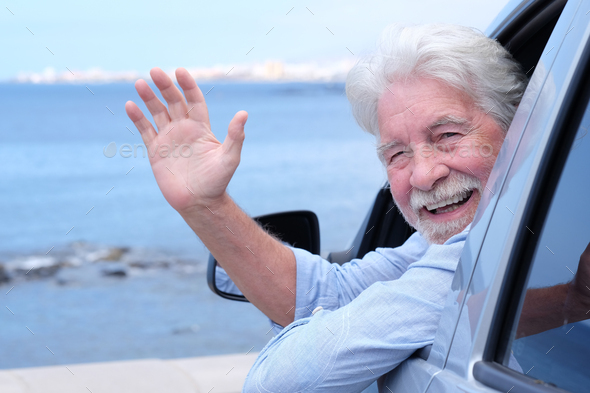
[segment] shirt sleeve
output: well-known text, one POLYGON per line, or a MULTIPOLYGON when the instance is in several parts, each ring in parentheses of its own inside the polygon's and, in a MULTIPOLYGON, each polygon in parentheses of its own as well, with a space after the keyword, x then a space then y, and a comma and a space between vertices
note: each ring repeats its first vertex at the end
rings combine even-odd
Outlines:
POLYGON ((397 279, 405 273, 409 265, 422 257, 429 244, 416 231, 402 246, 395 248, 377 248, 375 252, 370 252, 361 259, 355 259, 342 265, 329 262, 319 256, 297 248, 292 248, 297 264, 297 270, 295 320, 310 316, 313 310, 319 306, 326 310, 335 310, 349 303, 372 284, 381 281, 389 281, 397 279))
POLYGON ((216 269, 215 274, 215 285, 220 291, 237 295, 243 295, 243 294, 231 279, 225 270, 218 264, 215 269, 216 269))
POLYGON ((430 246, 421 259, 411 264, 401 278, 391 281, 375 283, 346 305, 334 310, 323 309, 311 317, 301 318, 289 325, 267 344, 255 362, 245 382, 244 392, 336 392, 340 393, 361 391, 381 376, 398 365, 416 350, 433 342, 440 317, 464 243, 464 237, 451 244, 430 246))

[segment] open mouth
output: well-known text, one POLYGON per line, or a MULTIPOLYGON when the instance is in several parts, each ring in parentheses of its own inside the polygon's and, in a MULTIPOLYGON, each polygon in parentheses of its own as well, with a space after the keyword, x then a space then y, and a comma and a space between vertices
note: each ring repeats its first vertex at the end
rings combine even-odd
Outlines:
POLYGON ((431 205, 426 205, 425 207, 430 213, 435 214, 439 214, 451 212, 457 209, 468 201, 473 194, 473 190, 469 191, 465 191, 453 197, 435 204, 431 205))

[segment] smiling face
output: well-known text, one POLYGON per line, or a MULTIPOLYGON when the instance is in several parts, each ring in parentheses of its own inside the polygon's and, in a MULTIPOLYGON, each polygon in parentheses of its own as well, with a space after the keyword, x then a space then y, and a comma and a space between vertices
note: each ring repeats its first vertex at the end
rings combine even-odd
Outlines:
POLYGON ((378 104, 378 115, 380 138, 378 152, 386 168, 393 198, 408 223, 414 227, 431 243, 442 244, 452 236, 460 232, 472 221, 483 192, 489 192, 484 188, 504 138, 505 133, 490 116, 476 107, 467 95, 440 82, 430 79, 418 78, 413 80, 392 84, 382 95, 378 104))

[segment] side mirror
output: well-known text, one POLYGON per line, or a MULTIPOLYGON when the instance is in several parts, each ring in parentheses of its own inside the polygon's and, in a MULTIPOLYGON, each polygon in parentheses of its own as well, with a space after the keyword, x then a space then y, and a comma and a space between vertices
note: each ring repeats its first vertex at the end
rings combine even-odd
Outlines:
MULTIPOLYGON (((316 214, 310 211, 291 211, 260 216, 253 218, 256 221, 265 229, 282 241, 291 245, 308 251, 315 254, 319 254, 320 250, 320 242, 319 223, 316 214)), ((226 299, 249 302, 241 292, 229 278, 221 266, 219 266, 215 258, 210 254, 208 263, 207 280, 209 288, 216 294, 226 299)))

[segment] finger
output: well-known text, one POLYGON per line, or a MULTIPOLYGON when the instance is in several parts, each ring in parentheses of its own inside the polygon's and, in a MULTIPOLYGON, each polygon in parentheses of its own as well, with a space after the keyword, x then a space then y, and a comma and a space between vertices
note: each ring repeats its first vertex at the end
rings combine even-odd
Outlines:
POLYGON ((242 146, 245 138, 244 128, 248 115, 246 111, 239 111, 231 121, 228 128, 228 133, 222 145, 230 166, 235 168, 239 164, 242 146))
POLYGON ((178 120, 186 118, 188 109, 185 99, 183 95, 168 75, 158 67, 151 69, 150 74, 156 86, 157 86, 168 105, 168 111, 172 120, 178 120))
POLYGON ((156 138, 157 134, 153 126, 150 121, 146 118, 140 108, 132 101, 128 101, 125 105, 125 109, 128 116, 132 121, 140 133, 145 145, 149 146, 154 139, 156 138))
POLYGON ((191 119, 209 124, 208 112, 204 96, 193 78, 185 68, 178 68, 176 71, 176 77, 179 84, 183 91, 187 101, 188 107, 188 115, 191 119))
POLYGON ((171 120, 166 107, 159 99, 146 82, 140 79, 135 84, 135 88, 151 114, 158 129, 161 131, 167 128, 171 120))

